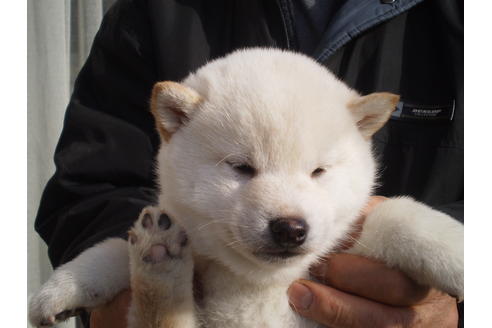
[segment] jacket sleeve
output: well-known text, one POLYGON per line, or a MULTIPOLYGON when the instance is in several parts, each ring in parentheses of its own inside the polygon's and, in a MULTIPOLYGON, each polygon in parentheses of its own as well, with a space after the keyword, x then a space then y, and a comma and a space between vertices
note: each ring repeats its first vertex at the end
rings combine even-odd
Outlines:
POLYGON ((155 192, 153 172, 153 160, 159 140, 154 130, 154 122, 148 110, 150 92, 156 78, 154 64, 150 28, 148 24, 145 1, 119 1, 106 15, 95 38, 91 52, 75 83, 74 91, 66 111, 63 129, 55 154, 56 171, 44 190, 34 227, 47 244, 50 260, 55 267, 70 260, 86 248, 109 237, 118 236, 125 238, 128 229, 142 208, 153 201, 155 192))
MULTIPOLYGON (((440 0, 432 3, 434 10, 440 15, 437 15, 441 32, 443 36, 443 46, 449 55, 450 67, 453 77, 453 85, 455 94, 456 106, 462 108, 461 113, 464 113, 464 68, 463 64, 464 52, 463 43, 464 45, 464 25, 463 18, 464 12, 463 3, 459 1, 452 1, 440 0)), ((464 223, 464 201, 462 196, 461 199, 451 203, 440 205, 435 208, 451 216, 462 223, 464 223)), ((459 138, 463 143, 463 118, 461 118, 459 130, 459 138)), ((460 169, 463 170, 463 159, 461 159, 461 164, 460 169)), ((463 191, 463 178, 460 182, 463 191)), ((454 163, 448 163, 450 166, 454 163)))
POLYGON ((464 201, 463 200, 439 206, 435 206, 436 209, 449 215, 457 220, 463 224, 464 224, 464 201))

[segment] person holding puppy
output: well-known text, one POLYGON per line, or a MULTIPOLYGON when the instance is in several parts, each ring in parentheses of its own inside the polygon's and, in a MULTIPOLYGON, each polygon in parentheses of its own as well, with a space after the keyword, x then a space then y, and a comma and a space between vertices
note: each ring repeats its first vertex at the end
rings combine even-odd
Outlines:
MULTIPOLYGON (((387 91, 402 95, 402 99, 389 123, 375 136, 373 142, 381 163, 381 186, 375 193, 386 196, 408 194, 463 221, 463 35, 462 4, 452 1, 307 1, 168 1, 120 0, 108 12, 95 39, 91 53, 76 82, 74 92, 67 110, 64 128, 55 156, 57 171, 46 187, 36 221, 36 229, 48 244, 50 258, 54 266, 67 262, 85 249, 108 237, 124 236, 143 206, 152 202, 155 188, 152 167, 159 140, 147 105, 153 83, 163 80, 179 80, 208 61, 239 48, 258 46, 283 48, 306 53, 328 68, 349 85, 363 94, 378 91, 387 91)), ((322 284, 303 280, 292 284, 287 296, 300 314, 331 327, 455 327, 459 321, 454 297, 415 284, 400 273, 368 259, 340 254, 329 257, 328 262, 313 269, 312 273, 322 284)), ((124 327, 128 293, 123 293, 111 303, 91 313, 91 327, 124 327)), ((373 198, 365 213, 384 200, 382 196, 373 198)))

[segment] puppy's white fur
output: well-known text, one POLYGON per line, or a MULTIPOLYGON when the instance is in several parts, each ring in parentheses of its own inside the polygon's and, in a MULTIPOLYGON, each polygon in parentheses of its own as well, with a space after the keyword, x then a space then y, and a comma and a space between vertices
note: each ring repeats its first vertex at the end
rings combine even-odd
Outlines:
POLYGON ((66 315, 56 316, 66 311, 72 311, 82 308, 90 309, 102 304, 113 297, 120 291, 128 287, 129 277, 129 260, 126 242, 122 239, 113 238, 100 243, 80 254, 76 259, 58 267, 48 281, 42 287, 40 291, 31 297, 29 308, 29 319, 33 326, 50 326, 58 321, 66 319, 66 315))
MULTIPOLYGON (((187 306, 187 327, 195 327, 197 321, 206 327, 314 327, 314 323, 301 318, 293 313, 286 298, 287 287, 297 278, 306 277, 308 267, 334 248, 346 235, 370 195, 374 182, 376 167, 371 151, 370 137, 388 118, 398 98, 389 94, 375 94, 363 97, 347 87, 324 68, 305 56, 273 49, 256 49, 237 52, 208 64, 180 83, 163 82, 155 87, 152 102, 153 111, 162 140, 157 168, 161 192, 157 208, 168 213, 178 227, 183 226, 190 238, 194 255, 183 252, 181 273, 193 263, 203 282, 204 299, 197 311, 187 306), (281 217, 297 217, 305 219, 310 228, 301 255, 283 260, 268 257, 264 253, 273 246, 268 228, 270 220, 281 217), (242 174, 234 167, 247 164, 256 169, 254 176, 242 174), (322 174, 312 175, 317 168, 322 168, 322 174)), ((463 263, 462 226, 446 215, 408 198, 395 198, 380 204, 367 219, 359 241, 350 252, 376 258, 402 270, 421 283, 434 286, 459 297, 463 297, 463 263)), ((121 243, 110 241, 112 249, 89 250, 65 266, 87 274, 82 280, 56 278, 69 276, 63 266, 31 301, 30 318, 35 326, 65 309, 98 305, 80 295, 88 291, 98 291, 100 302, 107 300, 128 284, 128 268, 113 269, 116 258, 100 254, 123 250, 121 243), (106 263, 97 263, 97 269, 87 267, 87 263, 103 256, 106 263), (85 291, 64 293, 66 286, 85 291), (103 278, 111 270, 111 280, 103 278)), ((133 272, 145 269, 138 256, 149 249, 137 244, 130 251, 133 272)), ((146 279, 150 285, 163 279, 167 285, 176 283, 177 271, 164 271, 160 279, 146 279)), ((151 233, 167 242, 180 229, 155 230, 151 233)), ((137 328, 139 312, 133 305, 130 320, 137 328)), ((138 228, 141 220, 136 225, 139 239, 152 232, 138 228)), ((176 308, 161 309, 171 315, 176 308)), ((191 284, 184 293, 191 296, 191 284)))

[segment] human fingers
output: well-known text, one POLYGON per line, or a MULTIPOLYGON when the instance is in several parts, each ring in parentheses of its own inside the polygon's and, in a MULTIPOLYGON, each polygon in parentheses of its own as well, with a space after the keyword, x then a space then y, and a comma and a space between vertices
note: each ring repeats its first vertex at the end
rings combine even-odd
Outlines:
POLYGON ((389 268, 384 264, 380 262, 351 254, 332 254, 329 258, 311 268, 311 274, 322 283, 342 291, 389 305, 396 306, 409 306, 418 304, 428 295, 430 288, 416 283, 401 272, 397 270, 389 268))
POLYGON ((458 324, 458 313, 455 300, 448 295, 434 289, 430 291, 428 296, 418 305, 409 307, 394 307, 353 295, 311 281, 301 280, 291 285, 288 292, 291 305, 300 315, 332 328, 361 328, 365 327, 418 328, 456 328, 458 324))
POLYGON ((409 327, 414 320, 416 313, 412 308, 398 308, 379 303, 340 291, 330 287, 306 280, 299 280, 291 285, 288 291, 289 301, 293 309, 301 315, 324 325, 334 328, 389 327, 409 327))

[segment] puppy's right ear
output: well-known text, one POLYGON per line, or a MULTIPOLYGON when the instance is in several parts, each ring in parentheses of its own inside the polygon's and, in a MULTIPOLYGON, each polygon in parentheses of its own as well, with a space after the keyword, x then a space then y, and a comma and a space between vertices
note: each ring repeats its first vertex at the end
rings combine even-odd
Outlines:
POLYGON ((367 96, 358 97, 350 102, 348 106, 353 116, 360 131, 364 138, 368 139, 387 122, 399 101, 400 96, 385 92, 379 92, 366 95, 367 96))
POLYGON ((162 139, 167 142, 171 137, 180 127, 188 122, 192 113, 197 107, 202 100, 201 96, 194 90, 179 83, 168 81, 156 83, 152 91, 151 102, 151 111, 155 119, 157 128, 162 139))

